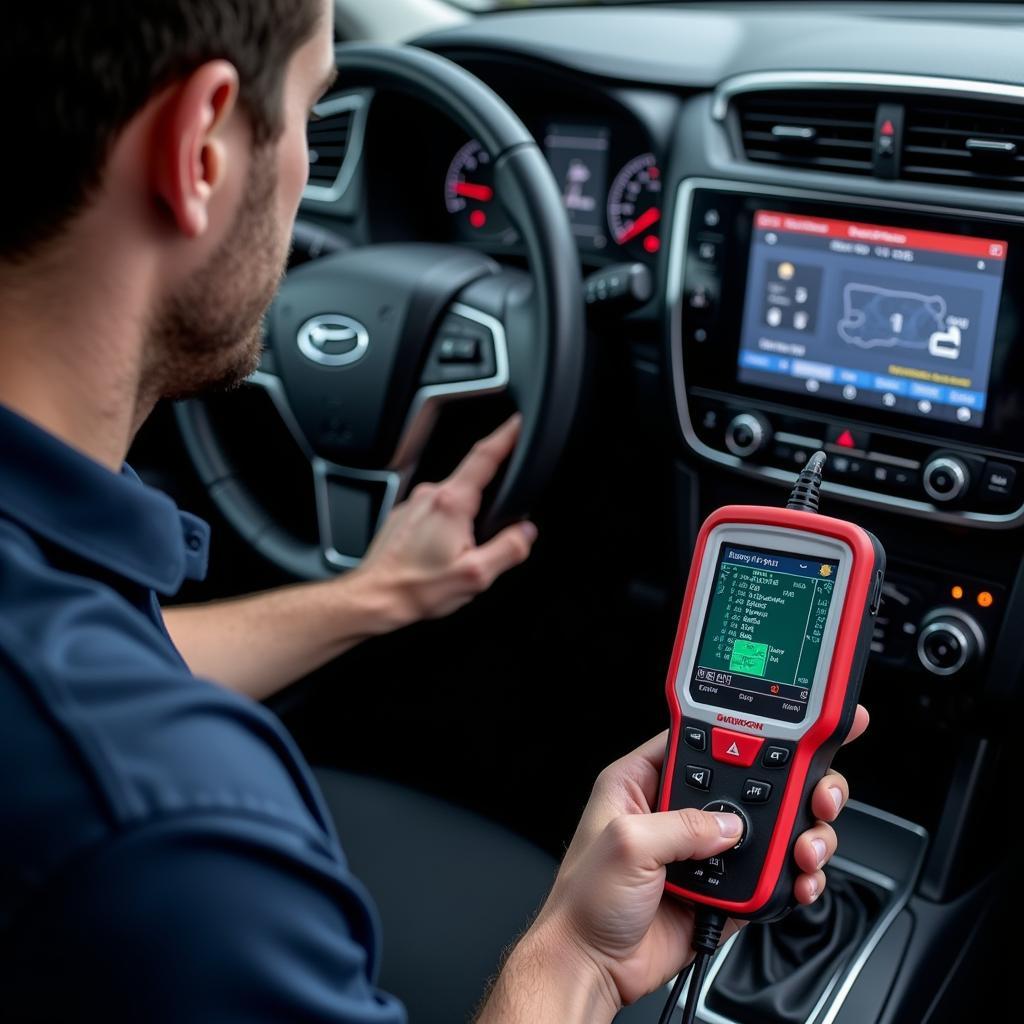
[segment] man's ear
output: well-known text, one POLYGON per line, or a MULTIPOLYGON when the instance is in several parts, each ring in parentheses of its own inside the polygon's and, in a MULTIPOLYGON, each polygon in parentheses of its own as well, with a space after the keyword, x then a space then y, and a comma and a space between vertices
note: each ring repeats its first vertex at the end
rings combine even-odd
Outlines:
POLYGON ((227 170, 228 147, 220 130, 236 108, 239 86, 238 73, 233 65, 223 59, 205 63, 170 89, 155 129, 155 187, 182 234, 190 238, 200 237, 208 227, 210 198, 223 181, 227 170))

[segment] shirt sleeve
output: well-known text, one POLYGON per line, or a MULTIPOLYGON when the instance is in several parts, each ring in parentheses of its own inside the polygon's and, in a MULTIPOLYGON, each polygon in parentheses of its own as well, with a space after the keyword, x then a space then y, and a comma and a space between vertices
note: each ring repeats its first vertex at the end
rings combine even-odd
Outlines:
POLYGON ((371 979, 373 918, 359 887, 338 860, 310 851, 301 837, 258 823, 220 823, 207 827, 151 826, 115 841, 74 870, 32 910, 10 973, 22 1020, 98 1019, 110 1024, 145 1021, 151 1024, 204 1020, 227 1024, 405 1024, 406 1014, 398 1001, 377 991, 371 979))

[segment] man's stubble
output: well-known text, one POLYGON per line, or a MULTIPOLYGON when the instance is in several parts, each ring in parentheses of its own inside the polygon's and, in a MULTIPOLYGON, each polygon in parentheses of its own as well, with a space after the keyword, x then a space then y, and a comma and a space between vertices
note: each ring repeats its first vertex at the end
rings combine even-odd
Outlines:
POLYGON ((263 344, 263 318, 281 283, 287 259, 287 238, 279 237, 275 207, 277 178, 271 146, 255 153, 248 183, 231 231, 210 260, 160 310, 149 333, 147 345, 150 363, 143 389, 162 398, 178 400, 235 388, 258 367, 263 344))

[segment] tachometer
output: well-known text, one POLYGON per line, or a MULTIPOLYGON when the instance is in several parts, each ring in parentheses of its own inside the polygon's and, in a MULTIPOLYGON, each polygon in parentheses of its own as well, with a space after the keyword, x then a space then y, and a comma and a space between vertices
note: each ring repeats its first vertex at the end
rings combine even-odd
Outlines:
POLYGON ((609 192, 607 209, 609 226, 612 236, 619 245, 639 244, 647 253, 654 254, 660 250, 659 223, 661 219, 661 176, 654 153, 646 153, 635 158, 625 165, 615 178, 609 192))
POLYGON ((490 155, 478 140, 472 139, 459 149, 448 168, 445 180, 445 205, 448 212, 456 219, 463 234, 508 242, 516 240, 516 233, 495 197, 493 169, 490 155))

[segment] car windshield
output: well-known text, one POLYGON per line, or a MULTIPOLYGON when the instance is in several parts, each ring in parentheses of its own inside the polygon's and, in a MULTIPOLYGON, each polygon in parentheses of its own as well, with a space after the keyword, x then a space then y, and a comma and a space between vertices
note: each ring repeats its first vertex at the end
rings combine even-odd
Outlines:
MULTIPOLYGON (((628 4, 680 3, 695 2, 697 0, 446 0, 450 4, 472 12, 484 13, 493 11, 560 6, 624 6, 628 4)), ((1010 0, 997 0, 997 2, 1010 2, 1010 0)))

